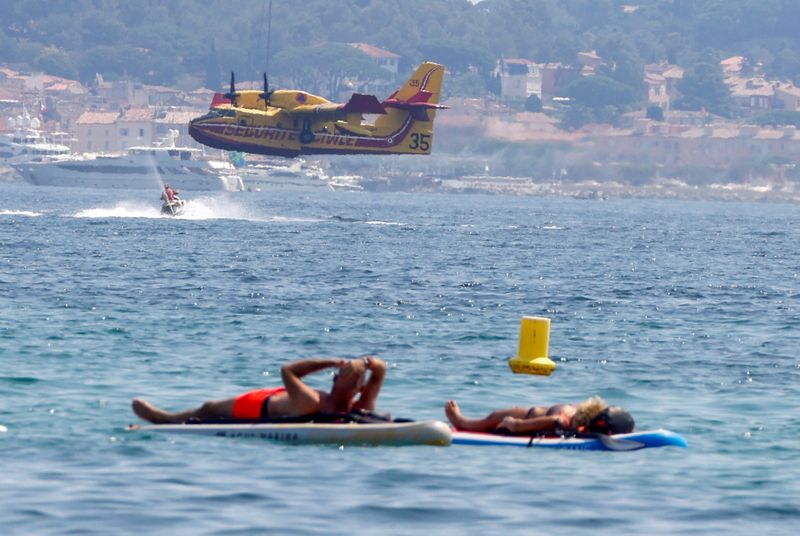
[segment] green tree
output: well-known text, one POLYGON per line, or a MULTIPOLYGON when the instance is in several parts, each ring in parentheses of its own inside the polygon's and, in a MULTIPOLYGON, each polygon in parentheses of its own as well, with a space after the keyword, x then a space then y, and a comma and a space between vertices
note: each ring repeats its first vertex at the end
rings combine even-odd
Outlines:
POLYGON ((110 46, 97 46, 88 50, 79 57, 77 66, 79 74, 81 80, 86 81, 93 80, 96 74, 100 73, 109 80, 119 79, 125 71, 125 66, 121 60, 118 49, 110 46))
POLYGON ((204 65, 205 69, 205 87, 214 90, 219 90, 222 86, 221 68, 220 65, 219 56, 217 52, 214 39, 212 39, 209 53, 208 54, 207 60, 204 65))
POLYGON ((109 14, 109 13, 95 12, 84 17, 81 26, 82 46, 86 48, 101 46, 113 46, 117 44, 125 42, 126 29, 124 25, 109 14))
POLYGON ((475 73, 466 72, 462 74, 450 77, 442 90, 442 101, 454 96, 477 98, 484 96, 486 92, 486 87, 483 78, 475 73))
POLYGON ((343 82, 348 78, 354 78, 363 81, 392 79, 391 73, 377 65, 366 55, 349 45, 338 43, 326 43, 325 45, 291 49, 283 51, 275 57, 275 72, 292 80, 297 88, 303 88, 314 93, 325 93, 334 99, 341 90, 343 82))
POLYGON ((17 58, 17 50, 16 43, 15 39, 4 34, 0 34, 0 57, 7 58, 17 58))
POLYGON ((760 125, 783 126, 791 125, 800 127, 800 112, 789 110, 770 110, 754 117, 753 120, 760 125))
POLYGON ((647 106, 646 115, 647 118, 656 121, 664 121, 664 115, 663 110, 660 106, 656 105, 647 106))
POLYGON ((45 47, 41 43, 25 39, 20 39, 15 44, 16 60, 24 64, 32 65, 36 58, 40 56, 45 47))
POLYGON ((74 65, 71 57, 65 52, 54 47, 49 47, 42 50, 38 57, 34 60, 33 64, 38 70, 58 76, 70 79, 76 79, 78 72, 74 65))
POLYGON ((678 82, 677 87, 683 96, 675 103, 675 108, 695 111, 704 109, 715 114, 727 117, 731 116, 734 108, 732 99, 728 87, 725 85, 721 69, 718 63, 713 63, 709 61, 702 61, 692 66, 686 70, 682 79, 678 82))
POLYGON ((618 81, 630 87, 636 92, 642 91, 643 85, 644 64, 632 39, 626 35, 615 31, 598 38, 596 45, 598 54, 607 62, 606 68, 602 71, 605 75, 618 81))
POLYGON ((438 62, 447 66, 448 70, 453 73, 458 74, 466 72, 470 66, 475 66, 481 72, 486 73, 494 67, 495 59, 488 51, 462 39, 450 38, 452 39, 438 39, 421 43, 420 51, 427 60, 438 62))
MULTIPOLYGON (((274 2, 271 29, 271 63, 282 52, 333 42, 366 42, 401 54, 400 70, 407 74, 420 60, 431 59, 444 63, 452 75, 467 72, 469 64, 476 66, 486 85, 492 87, 489 73, 497 57, 519 57, 541 62, 575 63, 575 53, 594 49, 610 62, 607 70, 599 73, 629 86, 637 96, 642 95, 642 64, 666 60, 687 67, 700 62, 706 48, 721 58, 736 54, 746 55, 753 65, 760 63, 767 78, 791 79, 800 85, 800 2, 792 0, 645 0, 634 2, 638 10, 623 10, 621 0, 384 0, 306 0, 300 10, 294 2, 274 2)), ((194 0, 69 0, 16 0, 4 3, 0 28, 0 52, 3 62, 24 69, 64 69, 46 49, 54 47, 64 52, 81 75, 100 72, 108 76, 131 76, 161 84, 183 79, 208 77, 210 70, 233 71, 243 80, 258 78, 266 63, 266 2, 262 0, 230 0, 201 4, 194 0), (97 51, 98 46, 116 48, 136 65, 121 65, 97 51), (211 36, 215 39, 221 68, 210 68, 208 54, 211 36), (138 51, 142 58, 132 58, 124 49, 138 51)), ((306 54, 282 71, 297 78, 310 55, 306 54)), ((324 68, 307 69, 316 77, 327 78, 324 68)))
POLYGON ((525 110, 529 112, 541 112, 543 109, 543 105, 542 100, 535 94, 531 94, 526 100, 524 106, 525 110))
POLYGON ((592 122, 594 118, 592 111, 589 107, 573 104, 566 109, 561 119, 560 126, 563 129, 572 131, 580 128, 586 124, 592 122))
POLYGON ((571 98, 576 104, 593 109, 599 109, 606 106, 625 107, 635 102, 636 98, 634 91, 631 87, 618 81, 602 75, 579 77, 572 81, 563 88, 563 95, 571 98))

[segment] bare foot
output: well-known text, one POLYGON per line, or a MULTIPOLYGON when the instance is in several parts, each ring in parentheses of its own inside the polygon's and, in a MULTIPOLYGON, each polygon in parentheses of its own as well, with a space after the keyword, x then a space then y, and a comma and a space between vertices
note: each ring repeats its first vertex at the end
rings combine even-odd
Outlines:
POLYGON ((452 400, 448 400, 445 404, 444 410, 447 417, 450 422, 455 428, 459 428, 463 427, 463 423, 465 419, 461 413, 460 408, 456 401, 452 400))
POLYGON ((142 419, 155 424, 165 424, 175 422, 171 414, 156 407, 143 399, 134 398, 132 401, 132 408, 135 414, 142 419))

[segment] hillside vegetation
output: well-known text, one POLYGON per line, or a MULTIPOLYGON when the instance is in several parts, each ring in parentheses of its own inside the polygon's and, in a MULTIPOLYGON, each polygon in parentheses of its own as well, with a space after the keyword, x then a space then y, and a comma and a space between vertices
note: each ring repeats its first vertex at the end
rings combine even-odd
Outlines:
MULTIPOLYGON (((451 73, 451 91, 464 95, 486 90, 495 60, 500 57, 522 57, 534 60, 572 63, 578 51, 594 50, 616 66, 610 77, 639 91, 643 64, 666 60, 688 68, 699 62, 731 55, 744 55, 750 59, 749 67, 772 77, 800 81, 800 2, 793 0, 539 0, 484 0, 476 4, 463 0, 274 0, 271 29, 270 75, 287 80, 305 80, 313 70, 358 70, 367 68, 347 52, 333 61, 320 45, 332 43, 367 42, 400 54, 403 76, 419 61, 426 58, 446 64, 451 73), (469 65, 476 67, 478 72, 466 73, 469 65)), ((16 0, 5 4, 1 18, 0 61, 21 69, 36 70, 88 82, 99 72, 107 79, 126 77, 152 84, 220 89, 232 69, 244 79, 259 79, 267 64, 267 0, 227 0, 223 2, 202 2, 198 0, 16 0)))

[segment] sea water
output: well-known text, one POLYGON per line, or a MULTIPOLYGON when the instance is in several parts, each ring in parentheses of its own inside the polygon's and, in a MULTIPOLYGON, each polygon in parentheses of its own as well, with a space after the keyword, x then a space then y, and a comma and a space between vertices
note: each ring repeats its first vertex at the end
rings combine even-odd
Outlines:
MULTIPOLYGON (((789 534, 800 525, 800 230, 796 205, 625 200, 603 201, 472 195, 271 192, 192 195, 184 217, 160 216, 157 192, 96 191, 0 184, 0 426, 0 533, 5 534, 582 534, 789 534), (258 387, 280 385, 280 364, 309 356, 352 357, 376 353, 390 365, 378 406, 400 417, 443 420, 443 402, 456 398, 467 415, 478 416, 498 407, 578 401, 595 394, 631 410, 639 429, 667 428, 683 435, 691 446, 622 453, 476 447, 377 447, 289 446, 256 441, 129 432, 131 398, 139 395, 169 409, 182 409, 258 387), (558 367, 551 377, 511 374, 506 361, 515 354, 522 315, 551 317, 550 352, 558 367)), ((314 387, 328 388, 332 376, 325 370, 308 379, 314 387)))

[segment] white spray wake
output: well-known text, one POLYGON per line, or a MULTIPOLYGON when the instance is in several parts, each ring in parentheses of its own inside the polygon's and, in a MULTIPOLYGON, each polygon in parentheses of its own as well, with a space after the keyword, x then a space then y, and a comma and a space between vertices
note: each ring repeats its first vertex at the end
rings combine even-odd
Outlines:
POLYGON ((2 210, 1 210, 0 211, 0 215, 9 215, 28 216, 32 217, 41 216, 42 213, 27 211, 2 210))
POLYGON ((269 221, 273 219, 253 214, 245 207, 233 199, 226 197, 209 197, 188 198, 182 215, 174 216, 162 214, 160 202, 149 203, 140 201, 127 201, 119 202, 110 207, 98 207, 81 210, 73 215, 77 218, 161 218, 181 220, 196 220, 229 219, 257 221, 269 221))

